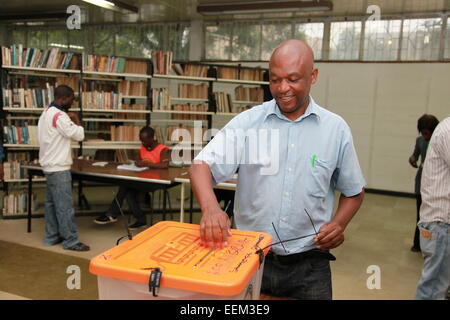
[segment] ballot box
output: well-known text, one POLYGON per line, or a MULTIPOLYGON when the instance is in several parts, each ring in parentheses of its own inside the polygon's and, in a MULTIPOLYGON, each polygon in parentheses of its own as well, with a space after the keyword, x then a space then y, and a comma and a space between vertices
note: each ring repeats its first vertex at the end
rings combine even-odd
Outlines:
POLYGON ((229 244, 225 247, 203 247, 200 242, 200 230, 199 225, 167 221, 158 223, 135 236, 130 240, 126 240, 115 247, 93 258, 90 262, 90 272, 98 276, 99 299, 165 299, 198 300, 204 299, 213 300, 221 299, 254 300, 259 299, 264 262, 264 258, 268 251, 272 240, 270 235, 265 233, 231 229, 232 236, 228 240, 229 244))

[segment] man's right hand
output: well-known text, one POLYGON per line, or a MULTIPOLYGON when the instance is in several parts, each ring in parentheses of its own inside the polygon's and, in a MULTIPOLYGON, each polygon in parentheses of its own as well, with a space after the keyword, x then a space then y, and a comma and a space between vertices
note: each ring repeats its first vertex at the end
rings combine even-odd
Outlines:
POLYGON ((79 119, 77 114, 74 112, 69 112, 67 113, 69 117, 76 125, 80 126, 80 122, 81 123, 79 119))
POLYGON ((232 235, 230 229, 230 220, 227 214, 218 207, 217 208, 204 210, 202 216, 200 223, 200 236, 202 244, 203 245, 211 247, 215 247, 216 246, 221 248, 228 245, 228 237, 232 235))
POLYGON ((412 166, 415 168, 418 168, 417 164, 417 160, 413 157, 410 157, 409 160, 409 162, 411 165, 412 166))

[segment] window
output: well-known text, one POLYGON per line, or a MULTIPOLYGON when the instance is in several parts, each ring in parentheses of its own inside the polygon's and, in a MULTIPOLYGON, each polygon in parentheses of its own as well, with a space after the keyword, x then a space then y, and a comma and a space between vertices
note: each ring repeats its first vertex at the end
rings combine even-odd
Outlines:
POLYGON ((375 60, 379 61, 388 60, 397 60, 398 56, 399 42, 401 27, 401 20, 380 20, 376 21, 367 21, 365 25, 364 52, 363 60, 375 60))
POLYGON ((232 40, 232 60, 260 60, 261 34, 261 25, 252 23, 234 23, 232 33, 233 33, 232 40))
POLYGON ((211 25, 206 27, 205 38, 205 58, 211 60, 230 60, 231 44, 230 46, 231 38, 231 24, 221 24, 219 25, 211 25))
POLYGON ((67 29, 63 30, 49 30, 47 33, 47 46, 49 49, 54 48, 60 48, 66 50, 68 49, 68 34, 67 29))
POLYGON ((152 50, 163 50, 164 28, 162 25, 149 25, 142 28, 142 56, 150 58, 152 50))
POLYGON ((295 24, 295 32, 294 37, 297 39, 302 40, 309 44, 312 49, 313 49, 314 55, 315 60, 319 60, 322 59, 323 33, 324 34, 324 23, 305 23, 301 24, 295 24))
POLYGON ((90 31, 94 36, 93 41, 93 48, 94 54, 105 55, 110 55, 114 53, 114 37, 117 30, 113 27, 108 27, 104 26, 106 27, 101 27, 91 28, 90 31))
POLYGON ((28 30, 28 37, 27 46, 30 48, 46 49, 47 47, 47 31, 45 30, 30 30, 32 29, 28 30))
POLYGON ((442 20, 439 17, 434 19, 405 19, 403 22, 403 32, 401 56, 401 60, 437 60, 439 57, 440 40, 442 20))
POLYGON ((73 29, 75 30, 69 30, 68 32, 69 44, 69 50, 72 51, 79 52, 92 53, 92 50, 89 45, 89 36, 90 34, 89 29, 83 28, 79 30, 73 29))
POLYGON ((168 46, 169 50, 173 51, 174 55, 174 60, 188 60, 189 58, 190 33, 190 29, 188 25, 177 24, 175 25, 168 25, 168 46))
POLYGON ((445 47, 444 58, 446 59, 450 59, 450 18, 448 18, 447 21, 446 35, 445 42, 445 47))
POLYGON ((141 28, 135 27, 124 27, 118 29, 115 36, 116 46, 115 54, 123 56, 143 56, 142 50, 143 52, 142 43, 143 45, 141 34, 141 28))
POLYGON ((262 27, 262 32, 261 55, 261 60, 270 60, 271 55, 273 51, 280 43, 284 41, 292 38, 292 24, 263 24, 262 27))
POLYGON ((10 41, 10 45, 17 44, 21 44, 24 46, 26 46, 26 31, 23 29, 14 29, 16 30, 12 30, 11 35, 10 41))
POLYGON ((355 21, 353 22, 331 22, 330 41, 330 59, 335 60, 359 60, 359 52, 361 29, 361 21, 355 21))

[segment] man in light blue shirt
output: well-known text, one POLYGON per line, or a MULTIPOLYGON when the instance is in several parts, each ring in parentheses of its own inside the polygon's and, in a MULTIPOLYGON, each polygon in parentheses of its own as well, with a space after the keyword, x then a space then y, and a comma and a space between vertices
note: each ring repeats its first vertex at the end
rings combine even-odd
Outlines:
POLYGON ((229 180, 238 171, 238 179, 234 211, 236 226, 240 229, 271 233, 274 242, 284 241, 272 247, 266 259, 262 287, 262 291, 271 295, 303 299, 331 299, 331 275, 329 261, 335 258, 327 251, 338 246, 344 241, 344 230, 362 203, 365 183, 358 161, 349 127, 341 117, 317 105, 309 94, 311 85, 316 82, 318 70, 314 69, 312 49, 300 40, 290 40, 281 44, 273 53, 269 64, 271 93, 274 99, 244 112, 232 119, 198 155, 189 172, 193 188, 202 210, 202 218, 200 223, 201 239, 208 246, 227 245, 230 225, 228 217, 220 208, 212 190, 213 184, 229 180), (338 208, 333 217, 334 189, 341 191, 338 208))

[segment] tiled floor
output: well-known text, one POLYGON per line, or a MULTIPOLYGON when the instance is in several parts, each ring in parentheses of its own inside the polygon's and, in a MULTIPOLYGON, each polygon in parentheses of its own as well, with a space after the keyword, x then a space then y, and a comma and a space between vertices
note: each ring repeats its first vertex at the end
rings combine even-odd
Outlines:
MULTIPOLYGON (((367 194, 361 209, 349 225, 345 233, 346 239, 343 245, 332 251, 338 259, 332 263, 333 285, 333 299, 414 299, 416 284, 419 279, 423 261, 420 253, 414 253, 410 251, 415 221, 415 200, 411 199, 371 194, 367 194), (373 270, 379 271, 380 279, 379 283, 374 280, 375 274, 373 270), (368 287, 378 285, 378 288, 369 289, 368 287)), ((52 251, 62 254, 67 254, 89 259, 114 246, 118 238, 127 234, 121 221, 111 225, 100 226, 93 223, 93 217, 77 217, 76 222, 79 230, 80 240, 90 245, 92 251, 80 253, 63 250, 60 245, 45 248, 42 244, 44 225, 43 218, 33 219, 33 233, 26 233, 26 220, 0 220, 0 240, 8 241, 52 251)), ((22 298, 0 291, 0 299, 18 299, 22 298)), ((110 198, 101 193, 109 194, 110 190, 104 189, 97 196, 104 199, 110 198)), ((179 215, 174 215, 175 220, 179 219, 179 215)), ((178 200, 174 205, 180 205, 178 200)))

